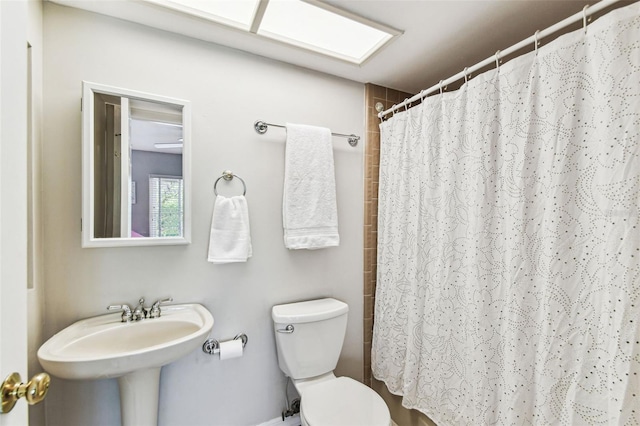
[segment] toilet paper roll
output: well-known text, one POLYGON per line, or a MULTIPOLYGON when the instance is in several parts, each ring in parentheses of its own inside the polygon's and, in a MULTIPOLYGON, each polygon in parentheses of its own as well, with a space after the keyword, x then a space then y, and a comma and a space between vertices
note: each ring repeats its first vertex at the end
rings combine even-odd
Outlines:
POLYGON ((220 343, 220 360, 224 360, 229 359, 240 357, 243 355, 243 349, 242 340, 239 339, 226 341, 220 343))

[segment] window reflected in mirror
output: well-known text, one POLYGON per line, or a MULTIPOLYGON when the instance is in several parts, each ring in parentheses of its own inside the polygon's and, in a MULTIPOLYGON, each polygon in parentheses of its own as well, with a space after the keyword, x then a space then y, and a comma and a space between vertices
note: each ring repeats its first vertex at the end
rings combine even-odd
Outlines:
POLYGON ((174 237, 182 235, 182 224, 184 197, 184 188, 182 176, 167 176, 149 175, 149 224, 148 228, 150 237, 174 237))

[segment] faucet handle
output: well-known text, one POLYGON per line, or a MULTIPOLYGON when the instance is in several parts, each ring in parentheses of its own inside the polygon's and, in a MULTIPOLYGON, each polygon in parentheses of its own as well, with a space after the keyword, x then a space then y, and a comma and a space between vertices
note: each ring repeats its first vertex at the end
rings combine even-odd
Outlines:
POLYGON ((148 309, 144 307, 144 303, 145 299, 141 297, 139 300, 139 303, 133 312, 132 316, 132 320, 134 321, 138 321, 147 318, 149 311, 148 309))
POLYGON ((161 316, 161 310, 160 305, 163 304, 174 301, 172 297, 166 297, 168 298, 161 299, 154 302, 149 312, 149 318, 157 318, 161 316))
POLYGON ((122 312, 122 322, 130 322, 132 318, 132 312, 130 307, 126 304, 121 304, 123 305, 111 305, 106 308, 110 311, 115 310, 121 310, 122 312))

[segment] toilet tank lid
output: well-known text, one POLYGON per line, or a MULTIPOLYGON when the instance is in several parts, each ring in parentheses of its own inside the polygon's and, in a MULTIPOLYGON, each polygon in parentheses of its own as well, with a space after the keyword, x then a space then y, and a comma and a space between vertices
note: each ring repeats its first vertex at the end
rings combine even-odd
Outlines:
POLYGON ((332 298, 321 299, 278 305, 272 307, 272 318, 275 323, 304 323, 323 320, 332 318, 348 313, 348 304, 332 298))

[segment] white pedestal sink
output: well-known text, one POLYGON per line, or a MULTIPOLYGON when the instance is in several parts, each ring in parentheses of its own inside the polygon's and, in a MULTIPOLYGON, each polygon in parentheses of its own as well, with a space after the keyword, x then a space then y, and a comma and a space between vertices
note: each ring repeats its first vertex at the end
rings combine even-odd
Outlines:
POLYGON ((176 360, 200 347, 213 327, 214 319, 210 312, 200 304, 164 305, 161 317, 126 323, 122 322, 120 313, 103 315, 78 321, 52 337, 40 347, 37 354, 42 367, 52 375, 66 379, 89 379, 118 378, 123 426, 157 426, 159 383, 161 367, 176 360))

